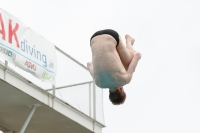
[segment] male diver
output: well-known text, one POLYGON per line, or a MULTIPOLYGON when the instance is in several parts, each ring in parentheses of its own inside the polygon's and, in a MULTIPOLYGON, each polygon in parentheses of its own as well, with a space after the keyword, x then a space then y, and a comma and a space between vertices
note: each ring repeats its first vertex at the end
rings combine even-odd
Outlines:
POLYGON ((139 60, 141 59, 141 54, 133 49, 133 45, 135 40, 129 35, 125 35, 126 43, 126 47, 123 43, 121 38, 117 32, 111 29, 106 29, 104 30, 100 30, 93 34, 90 40, 90 44, 92 53, 92 62, 88 62, 87 65, 88 68, 90 73, 95 81, 96 85, 101 88, 109 88, 109 93, 110 91, 109 97, 110 101, 115 105, 123 104, 126 98, 126 94, 124 91, 123 86, 129 83, 135 70, 139 60))

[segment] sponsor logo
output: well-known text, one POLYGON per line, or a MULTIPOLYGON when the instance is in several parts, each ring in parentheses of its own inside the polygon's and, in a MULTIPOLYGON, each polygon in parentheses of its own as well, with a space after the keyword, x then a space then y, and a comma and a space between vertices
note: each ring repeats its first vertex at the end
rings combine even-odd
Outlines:
POLYGON ((26 61, 25 64, 27 67, 35 71, 36 71, 36 65, 29 61, 26 61))
POLYGON ((42 77, 42 78, 46 80, 50 80, 51 79, 51 75, 47 74, 49 73, 43 72, 42 77))
POLYGON ((16 54, 9 50, 5 48, 0 46, 0 52, 12 58, 13 62, 16 58, 16 54))

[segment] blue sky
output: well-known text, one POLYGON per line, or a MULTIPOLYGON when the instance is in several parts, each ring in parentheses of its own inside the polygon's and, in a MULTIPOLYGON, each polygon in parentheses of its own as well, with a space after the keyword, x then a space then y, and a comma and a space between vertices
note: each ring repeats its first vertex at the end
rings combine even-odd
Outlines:
POLYGON ((124 105, 118 106, 114 106, 109 102, 108 95, 108 90, 104 90, 104 111, 106 128, 103 129, 103 133, 108 133, 112 132, 119 133, 123 132, 132 133, 175 133, 179 132, 184 133, 200 133, 200 115, 200 81, 200 62, 200 42, 199 38, 200 32, 200 1, 196 0, 166 0, 126 0, 122 1, 118 0, 104 0, 100 1, 94 0, 77 1, 67 0, 43 0, 39 1, 29 0, 0 0, 0 7, 15 16, 32 29, 85 65, 91 58, 91 52, 89 44, 89 40, 92 34, 98 30, 108 28, 114 29, 124 38, 125 34, 129 34, 136 39, 134 48, 142 53, 142 58, 139 63, 131 83, 124 87, 127 94, 127 100, 124 105))

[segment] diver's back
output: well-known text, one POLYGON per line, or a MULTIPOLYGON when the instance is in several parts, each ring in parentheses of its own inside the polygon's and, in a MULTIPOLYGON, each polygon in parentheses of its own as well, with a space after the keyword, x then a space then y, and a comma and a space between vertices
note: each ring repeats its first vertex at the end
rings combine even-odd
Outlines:
POLYGON ((119 82, 119 76, 120 74, 124 74, 126 72, 123 65, 121 61, 118 53, 116 47, 117 43, 115 39, 111 36, 106 34, 102 35, 99 35, 95 37, 91 40, 92 57, 93 57, 92 59, 94 71, 94 76, 97 86, 101 87, 102 88, 109 88, 110 86, 113 87, 113 85, 117 85, 119 82))

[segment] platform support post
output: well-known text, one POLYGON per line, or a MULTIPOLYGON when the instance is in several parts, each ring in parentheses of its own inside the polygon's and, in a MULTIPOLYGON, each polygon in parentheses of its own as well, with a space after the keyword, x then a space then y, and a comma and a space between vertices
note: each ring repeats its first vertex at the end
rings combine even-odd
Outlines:
POLYGON ((91 91, 92 91, 91 88, 91 83, 89 83, 89 116, 92 117, 92 104, 91 91))
POLYGON ((96 87, 94 79, 93 82, 93 120, 94 118, 93 127, 93 132, 95 133, 96 119, 96 87))
POLYGON ((4 80, 6 80, 6 76, 8 68, 8 61, 5 60, 5 64, 4 75, 4 80))
POLYGON ((55 89, 56 91, 55 85, 52 85, 53 91, 53 95, 52 104, 52 108, 54 108, 55 96, 56 98, 55 89))
POLYGON ((38 106, 39 105, 32 105, 31 111, 29 113, 22 127, 19 132, 20 133, 24 133, 25 130, 27 126, 35 111, 38 106))

